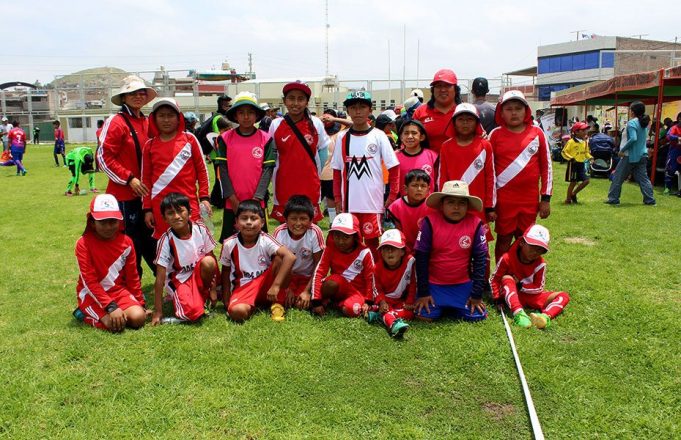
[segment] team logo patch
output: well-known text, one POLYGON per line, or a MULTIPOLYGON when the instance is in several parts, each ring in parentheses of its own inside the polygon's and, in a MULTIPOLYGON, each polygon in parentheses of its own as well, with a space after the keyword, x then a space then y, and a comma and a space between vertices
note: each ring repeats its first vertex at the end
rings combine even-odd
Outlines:
POLYGON ((480 159, 476 159, 473 164, 475 169, 477 170, 481 170, 483 167, 483 161, 480 159))
POLYGON ((378 150, 378 146, 376 144, 370 143, 366 148, 368 153, 372 155, 376 154, 378 150))
POLYGON ((426 117, 423 122, 426 123, 432 122, 434 119, 431 117, 426 117))
POLYGON ((183 149, 180 153, 180 157, 184 160, 188 160, 191 156, 191 151, 187 149, 183 149))
POLYGON ((353 263, 354 268, 358 270, 361 270, 363 266, 362 261, 360 260, 355 260, 353 263))
POLYGON ((314 142, 314 139, 310 134, 306 134, 304 137, 308 145, 312 146, 314 142))
POLYGON ((118 206, 114 206, 114 205, 110 200, 106 199, 100 199, 101 208, 105 208, 103 209, 108 210, 118 209, 118 206))
POLYGON ((266 257, 262 255, 258 257, 258 264, 261 266, 267 266, 267 264, 268 262, 266 257))
POLYGON ((347 174, 348 178, 354 174, 358 180, 361 180, 362 176, 366 174, 367 176, 372 177, 372 174, 366 156, 362 156, 360 160, 354 155, 347 165, 348 169, 347 174))
POLYGON ((468 236, 462 236, 459 240, 459 246, 463 249, 467 249, 471 247, 472 243, 471 238, 468 236))
POLYGON ((432 166, 428 164, 424 164, 422 167, 422 170, 428 174, 430 176, 432 176, 433 170, 432 166))
POLYGON ((372 223, 368 222, 363 224, 363 230, 364 234, 370 234, 374 231, 374 227, 372 223))
POLYGON ((539 142, 537 138, 535 138, 528 146, 528 150, 530 154, 535 155, 533 154, 537 153, 539 145, 539 142))
POLYGON ((254 147, 252 150, 252 156, 257 159, 259 159, 263 157, 263 149, 260 147, 254 147))
POLYGON ((311 249, 306 248, 302 248, 304 249, 301 249, 300 254, 301 257, 307 259, 308 257, 309 259, 312 254, 312 253, 311 249))

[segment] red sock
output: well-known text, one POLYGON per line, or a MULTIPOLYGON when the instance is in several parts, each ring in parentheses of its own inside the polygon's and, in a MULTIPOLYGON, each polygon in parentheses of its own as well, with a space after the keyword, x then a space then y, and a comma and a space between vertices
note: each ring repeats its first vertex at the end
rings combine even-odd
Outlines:
POLYGON ((564 306, 568 304, 570 300, 570 298, 567 292, 558 292, 557 296, 541 311, 553 319, 554 318, 563 311, 564 306))
POLYGON ((522 309, 522 305, 519 300, 517 289, 516 285, 513 279, 509 278, 504 278, 501 283, 502 285, 502 294, 509 308, 514 315, 522 309))
POLYGON ((392 309, 387 312, 383 316, 383 321, 387 328, 391 328, 391 327, 396 319, 411 320, 414 316, 413 311, 408 310, 401 308, 396 309, 392 309))
POLYGON ((387 311, 383 316, 383 322, 388 329, 390 329, 397 318, 394 312, 392 311, 387 311))

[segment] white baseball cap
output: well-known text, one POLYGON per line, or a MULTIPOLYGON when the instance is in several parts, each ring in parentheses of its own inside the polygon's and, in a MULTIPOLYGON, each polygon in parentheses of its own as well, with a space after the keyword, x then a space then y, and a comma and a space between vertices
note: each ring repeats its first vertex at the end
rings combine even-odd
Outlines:
POLYGON ((394 122, 397 118, 397 114, 392 110, 386 110, 382 112, 381 115, 384 115, 390 118, 391 122, 394 122))
POLYGON ((530 227, 527 230, 523 235, 524 240, 529 244, 541 247, 549 251, 550 234, 547 228, 539 224, 535 224, 530 227))
POLYGON ((90 205, 90 215, 96 220, 114 219, 123 220, 123 216, 119 208, 118 202, 114 196, 110 194, 100 194, 93 198, 90 205))
POLYGON ((518 100, 522 102, 525 106, 529 106, 528 102, 524 95, 521 91, 517 90, 512 90, 505 92, 500 102, 502 105, 506 102, 512 100, 518 100))
POLYGON ((456 107, 451 119, 455 119, 459 115, 466 113, 473 115, 476 119, 480 120, 479 114, 475 105, 468 103, 459 103, 456 107))
POLYGON ((379 242, 378 249, 379 249, 383 246, 392 246, 401 249, 406 247, 406 239, 404 235, 400 230, 396 229, 387 229, 382 235, 379 242))

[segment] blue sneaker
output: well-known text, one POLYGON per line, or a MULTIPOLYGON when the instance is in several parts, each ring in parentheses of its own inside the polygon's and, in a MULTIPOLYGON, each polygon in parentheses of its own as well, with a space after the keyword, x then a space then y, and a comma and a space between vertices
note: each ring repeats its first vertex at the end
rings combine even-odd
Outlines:
POLYGON ((404 334, 409 328, 409 324, 400 319, 396 319, 393 323, 390 329, 390 335, 394 338, 402 338, 404 334))
POLYGON ((375 311, 369 311, 368 313, 367 311, 366 319, 368 323, 376 323, 381 321, 381 315, 379 312, 375 311))

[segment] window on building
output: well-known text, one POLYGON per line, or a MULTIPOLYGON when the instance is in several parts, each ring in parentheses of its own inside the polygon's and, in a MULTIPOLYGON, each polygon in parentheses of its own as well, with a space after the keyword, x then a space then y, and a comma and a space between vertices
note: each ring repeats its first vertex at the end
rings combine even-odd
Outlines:
MULTIPOLYGON (((68 124, 69 128, 83 128, 83 125, 82 118, 78 117, 80 118, 68 118, 68 124)), ((86 126, 87 128, 91 128, 91 122, 90 118, 85 118, 86 120, 86 126)))
POLYGON ((611 52, 592 51, 579 53, 542 57, 538 59, 538 73, 541 74, 575 71, 589 69, 598 69, 599 67, 614 67, 614 54, 611 52))
POLYGON ((601 52, 601 67, 606 68, 613 68, 614 66, 614 53, 612 52, 601 52))

